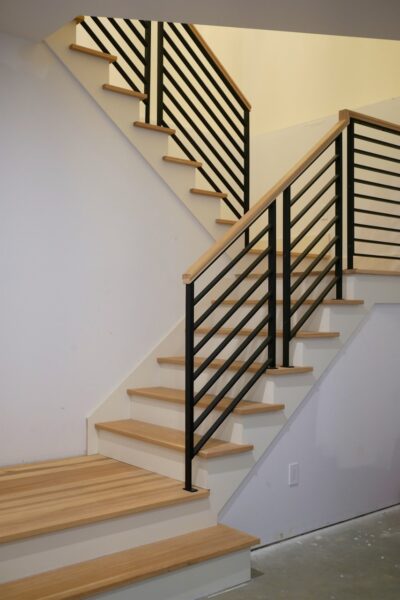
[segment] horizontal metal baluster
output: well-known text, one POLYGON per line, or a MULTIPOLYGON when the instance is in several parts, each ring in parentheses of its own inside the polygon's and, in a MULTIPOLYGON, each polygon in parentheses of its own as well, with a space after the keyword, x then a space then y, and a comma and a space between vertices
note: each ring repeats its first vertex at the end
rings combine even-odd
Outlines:
POLYGON ((357 213, 361 213, 371 215, 375 215, 381 217, 395 218, 399 219, 400 215, 383 212, 377 211, 373 211, 368 209, 362 209, 356 208, 355 211, 357 213))
POLYGON ((390 242, 383 241, 377 240, 368 239, 360 238, 355 238, 355 242, 365 243, 372 244, 384 245, 391 246, 400 246, 400 243, 390 242))
POLYGON ((356 168, 369 171, 372 172, 381 174, 393 177, 400 177, 400 173, 398 173, 378 168, 370 166, 357 163, 355 163, 354 166, 356 168))
MULTIPOLYGON (((218 405, 220 401, 224 398, 226 394, 239 380, 247 369, 245 369, 243 364, 238 371, 227 383, 223 388, 213 399, 207 407, 199 416, 194 422, 194 430, 198 429, 198 428, 211 413, 218 405), (240 371, 244 369, 243 372, 240 371)), ((267 340, 264 340, 262 345, 259 346, 256 351, 257 353, 256 358, 267 346, 270 341, 270 337, 268 337, 267 340), (263 346, 261 350, 259 349, 263 346)), ((252 363, 250 363, 248 368, 252 366, 252 363)), ((269 362, 270 358, 266 361, 269 362)))
POLYGON ((388 255, 380 255, 363 253, 355 252, 354 254, 361 257, 377 258, 395 260, 400 260, 400 256, 388 255))
POLYGON ((290 248, 292 251, 295 247, 312 228, 320 221, 322 217, 335 203, 337 199, 337 195, 335 195, 322 210, 318 213, 316 217, 310 221, 310 222, 298 236, 291 242, 290 248))
POLYGON ((206 77, 211 83, 218 92, 232 112, 233 112, 241 124, 243 124, 243 117, 238 110, 234 105, 231 100, 210 72, 196 54, 190 45, 178 29, 173 23, 167 23, 170 27, 187 51, 192 57, 203 72, 206 77))
POLYGON ((379 125, 377 124, 366 122, 357 118, 358 117, 352 117, 353 122, 356 124, 366 128, 376 130, 383 131, 392 135, 400 135, 400 132, 395 131, 391 128, 380 124, 379 125))
POLYGON ((291 200, 291 206, 297 202, 304 194, 309 189, 311 188, 313 184, 317 182, 320 177, 329 169, 329 167, 333 165, 338 157, 338 155, 335 155, 320 169, 316 175, 312 177, 312 178, 291 200))
POLYGON ((392 189, 390 190, 400 191, 400 187, 393 186, 372 181, 355 178, 353 182, 358 183, 386 189, 392 189))
POLYGON ((117 41, 111 34, 100 20, 98 17, 92 17, 95 23, 105 36, 116 49, 119 54, 124 60, 125 62, 140 80, 144 83, 144 76, 143 74, 132 61, 117 41))
POLYGON ((290 289, 291 296, 293 293, 310 274, 317 265, 323 260, 325 256, 334 245, 337 241, 337 236, 333 237, 327 245, 321 252, 318 257, 316 257, 313 261, 302 273, 291 286, 290 289))
MULTIPOLYGON (((238 193, 232 185, 228 181, 218 170, 214 163, 213 159, 208 156, 201 148, 193 138, 187 130, 183 130, 181 124, 177 118, 169 108, 168 106, 164 104, 164 112, 170 116, 174 120, 178 123, 180 123, 180 133, 186 137, 199 154, 199 158, 203 159, 219 178, 226 188, 225 192, 231 192, 232 194, 238 202, 242 203, 242 199, 238 193)), ((179 112, 182 112, 181 108, 179 112)), ((220 189, 215 191, 221 191, 220 189)))
MULTIPOLYGON (((329 263, 323 271, 318 275, 314 281, 306 291, 302 295, 290 309, 290 315, 293 316, 298 309, 324 278, 329 272, 336 263, 338 259, 335 256, 329 263)), ((335 282, 336 284, 336 278, 334 278, 335 282)))
MULTIPOLYGON (((220 152, 224 150, 223 143, 220 139, 218 140, 221 146, 221 151, 214 147, 215 146, 201 130, 198 125, 194 122, 192 118, 170 91, 164 85, 164 92, 185 119, 203 142, 214 155, 220 164, 224 167, 227 172, 239 187, 243 189, 243 182, 239 180, 226 162, 221 156, 220 152)), ((225 149, 226 153, 235 165, 240 165, 232 156, 230 152, 225 149)), ((187 135, 187 131, 182 129, 182 133, 187 135)), ((214 137, 220 137, 215 134, 214 137)))
MULTIPOLYGON (((270 293, 266 293, 246 315, 232 330, 228 335, 226 335, 223 341, 205 360, 196 370, 193 377, 196 379, 229 343, 233 340, 249 321, 266 303, 270 297, 270 293)), ((193 351, 196 355, 201 349, 213 336, 218 335, 218 332, 224 323, 218 327, 212 329, 207 335, 202 338, 201 342, 195 346, 193 351)))
POLYGON ((337 180, 338 176, 334 175, 329 182, 323 186, 323 187, 313 198, 291 221, 291 227, 295 226, 308 212, 315 204, 329 189, 337 180))
MULTIPOLYGON (((258 233, 256 237, 250 242, 230 261, 228 265, 221 270, 216 277, 213 278, 197 295, 194 302, 197 303, 210 292, 215 285, 220 282, 223 277, 253 248, 271 229, 270 225, 267 225, 262 231, 258 233)), ((242 233, 223 250, 225 252, 244 234, 242 233)), ((221 253, 209 266, 210 266, 223 254, 221 253)), ((268 247, 263 250, 268 253, 270 247, 268 247)))
MULTIPOLYGON (((400 229, 393 228, 389 227, 373 225, 369 224, 355 223, 355 227, 365 228, 369 229, 387 231, 389 232, 400 233, 400 229)), ((400 218, 400 214, 399 216, 396 218, 400 218)))
MULTIPOLYGON (((378 154, 363 150, 359 149, 355 149, 355 154, 359 154, 364 155, 381 160, 386 160, 391 162, 400 163, 400 159, 398 159, 384 155, 378 154)), ((399 149, 400 151, 400 146, 399 149)))
POLYGON ((139 51, 135 45, 125 32, 121 27, 119 23, 113 18, 108 18, 108 20, 113 26, 118 33, 130 49, 142 63, 144 66, 145 62, 144 54, 143 50, 146 44, 144 42, 142 45, 142 51, 139 51))
POLYGON ((294 337, 298 332, 311 315, 322 302, 331 289, 337 284, 339 278, 335 277, 329 282, 327 286, 321 294, 317 298, 310 308, 303 315, 292 329, 291 336, 294 337))
POLYGON ((398 145, 385 141, 358 134, 354 134, 354 139, 358 139, 369 142, 374 143, 399 150, 400 150, 400 145, 398 145))
MULTIPOLYGON (((195 406, 208 391, 234 362, 253 340, 256 336, 258 334, 253 331, 240 345, 234 352, 208 381, 194 397, 195 406)), ((269 345, 269 338, 266 338, 260 345, 254 353, 256 357, 269 345)), ((228 381, 223 390, 224 396, 231 387, 228 381)), ((243 367, 240 367, 238 373, 240 373, 243 367)), ((245 364, 250 360, 248 358, 245 364)), ((250 361, 249 366, 252 365, 250 361)), ((249 368, 248 366, 245 370, 249 368)))
POLYGON ((305 249, 293 262, 291 266, 291 270, 295 270, 298 265, 304 260, 314 247, 335 224, 337 222, 338 218, 336 215, 321 231, 310 243, 305 249))
MULTIPOLYGON (((223 116, 231 128, 236 132, 238 136, 242 135, 241 131, 224 108, 220 102, 210 91, 202 77, 196 71, 185 56, 178 47, 168 34, 165 34, 165 37, 171 47, 187 69, 203 90, 206 92, 206 96, 211 99, 213 103, 223 116)), ((239 122, 241 126, 244 124, 240 118, 239 122)))
MULTIPOLYGON (((106 47, 91 28, 86 21, 82 21, 81 25, 83 28, 97 45, 101 51, 107 54, 111 54, 106 47)), ((136 91, 140 91, 139 88, 127 74, 118 62, 114 62, 113 65, 128 84, 132 89, 136 91)))
MULTIPOLYGON (((243 147, 240 146, 219 118, 213 111, 208 103, 194 86, 190 80, 176 62, 168 51, 165 49, 165 56, 179 76, 184 82, 200 103, 207 112, 224 133, 237 151, 243 158, 244 155, 243 147)), ((239 130, 235 131, 242 142, 244 141, 244 135, 239 130)), ((210 100, 208 96, 206 100, 210 100)))

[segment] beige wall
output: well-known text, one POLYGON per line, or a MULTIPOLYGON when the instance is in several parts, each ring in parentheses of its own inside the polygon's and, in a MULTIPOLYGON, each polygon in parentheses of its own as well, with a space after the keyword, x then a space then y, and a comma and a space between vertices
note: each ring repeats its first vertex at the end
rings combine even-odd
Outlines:
POLYGON ((200 30, 253 105, 251 119, 254 134, 281 129, 336 113, 340 108, 353 108, 400 96, 400 41, 393 41, 244 29, 200 26, 200 30))

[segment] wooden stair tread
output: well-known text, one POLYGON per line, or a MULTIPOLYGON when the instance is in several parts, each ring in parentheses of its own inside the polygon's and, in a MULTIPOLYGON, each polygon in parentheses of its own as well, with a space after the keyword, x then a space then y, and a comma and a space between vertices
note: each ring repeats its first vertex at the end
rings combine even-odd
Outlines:
POLYGON ((119 586, 131 584, 164 574, 228 554, 249 548, 260 543, 259 539, 255 537, 224 525, 217 525, 211 527, 105 556, 92 560, 71 565, 0 585, 0 597, 4 600, 56 600, 75 599, 105 592, 119 586))
MULTIPOLYGON (((128 396, 139 396, 184 405, 185 403, 185 390, 163 387, 149 387, 147 388, 136 388, 127 390, 128 396)), ((286 407, 282 404, 271 404, 242 400, 232 412, 239 415, 257 414, 267 412, 275 412, 283 410, 286 407)), ((198 402, 197 407, 205 408, 211 403, 215 396, 211 394, 207 394, 198 402)), ((226 397, 221 400, 215 410, 221 411, 228 407, 234 398, 226 397)))
POLYGON ((163 160, 167 162, 176 164, 184 166, 189 166, 197 168, 201 168, 202 167, 202 163, 198 161, 176 157, 165 155, 164 157, 163 155, 163 160))
MULTIPOLYGON (((108 431, 135 439, 165 447, 182 452, 184 452, 185 446, 185 435, 184 431, 179 430, 131 419, 100 423, 96 423, 96 429, 101 430, 108 431)), ((199 456, 206 458, 211 458, 245 452, 252 450, 253 446, 249 444, 236 444, 216 439, 212 437, 199 452, 199 456)), ((195 443, 199 440, 199 436, 195 434, 195 443)))
POLYGON ((343 270, 343 275, 355 275, 360 274, 365 275, 388 276, 400 276, 400 271, 395 271, 375 269, 347 269, 343 270))
MULTIPOLYGON (((326 338, 335 338, 339 337, 340 333, 339 332, 315 331, 309 331, 301 330, 294 336, 297 338, 311 339, 326 338)), ((218 331, 216 335, 229 335, 233 330, 233 328, 227 327, 221 327, 218 331)), ((242 328, 237 335, 240 336, 246 336, 250 335, 253 331, 253 329, 247 328, 242 328)), ((198 334, 206 334, 211 331, 211 327, 198 327, 195 333, 198 334)), ((263 330, 257 335, 265 337, 268 335, 268 330, 263 330)), ((278 330, 276 333, 277 337, 282 337, 283 332, 278 330)))
POLYGON ((207 190, 195 188, 190 188, 190 192, 195 195, 199 195, 213 197, 217 198, 224 199, 228 197, 228 194, 223 192, 218 192, 210 190, 207 190))
POLYGON ((107 84, 103 84, 102 88, 105 90, 124 95, 127 95, 135 98, 141 100, 146 100, 148 96, 144 93, 130 89, 118 86, 113 85, 106 83, 107 84))
MULTIPOLYGON (((266 248, 254 247, 247 252, 250 254, 256 255, 260 255, 265 249, 266 248)), ((311 259, 315 259, 320 255, 317 253, 309 252, 305 258, 311 259)), ((295 258, 299 257, 302 253, 300 252, 293 251, 289 253, 291 257, 295 258)), ((324 260, 328 260, 333 259, 331 255, 327 254, 321 259, 324 260)), ((283 256, 283 251, 281 250, 277 250, 276 253, 279 257, 283 256)))
MULTIPOLYGON (((278 366, 276 369, 268 369, 265 375, 272 376, 276 376, 300 374, 308 373, 313 371, 313 368, 309 366, 287 367, 278 366)), ((185 365, 185 356, 171 356, 169 357, 159 357, 157 360, 159 364, 165 364, 181 366, 185 365)), ((209 368, 218 368, 225 364, 225 359, 215 359, 210 363, 209 368)), ((255 361, 247 370, 247 372, 256 372, 261 368, 262 364, 255 361)), ((230 370, 238 370, 244 363, 244 361, 236 360, 229 367, 230 370)), ((199 366, 204 362, 205 358, 196 356, 194 359, 195 366, 199 366)))
POLYGON ((70 50, 76 51, 92 56, 108 61, 109 63, 113 63, 117 61, 118 57, 114 55, 105 53, 97 50, 73 43, 69 45, 70 50))
POLYGON ((140 121, 136 121, 132 124, 136 127, 148 130, 162 133, 170 135, 175 135, 176 131, 176 130, 171 128, 157 125, 140 121))
POLYGON ((233 226, 236 222, 237 224, 237 220, 221 218, 219 218, 215 220, 217 224, 233 226))
POLYGON ((95 455, 81 459, 70 459, 3 468, 0 474, 0 544, 16 540, 114 518, 193 500, 208 496, 208 490, 200 490, 200 494, 191 494, 182 490, 182 482, 99 455, 95 455))
MULTIPOLYGON (((253 279, 257 279, 263 275, 263 273, 259 272, 255 272, 247 275, 246 278, 253 279)), ((308 278, 310 276, 317 276, 324 272, 322 271, 324 270, 313 270, 308 274, 308 278)), ((294 271, 291 273, 291 277, 295 277, 303 275, 304 271, 294 271)), ((327 276, 335 276, 335 271, 327 271, 329 272, 325 275, 327 276)), ((280 278, 284 277, 282 272, 277 272, 276 277, 280 278)), ((240 273, 236 273, 235 276, 238 277, 242 274, 240 273)))
MULTIPOLYGON (((322 301, 322 305, 346 305, 350 306, 363 305, 365 300, 356 299, 326 299, 322 301)), ((239 300, 234 298, 227 298, 220 303, 226 305, 234 305, 239 300)), ((249 298, 243 303, 249 305, 254 305, 259 302, 259 298, 249 298)), ((305 305, 312 305, 315 301, 315 299, 307 299, 302 303, 305 305)), ((276 302, 279 305, 283 305, 283 299, 277 299, 276 302)), ((296 299, 292 299, 291 302, 292 305, 298 301, 296 299)), ((210 302, 215 304, 216 300, 214 299, 210 302)))

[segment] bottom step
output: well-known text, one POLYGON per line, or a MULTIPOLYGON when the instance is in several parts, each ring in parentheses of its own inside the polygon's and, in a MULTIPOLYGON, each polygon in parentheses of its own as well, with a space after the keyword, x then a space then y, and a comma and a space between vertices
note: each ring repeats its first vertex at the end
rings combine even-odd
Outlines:
MULTIPOLYGON (((109 591, 119 586, 127 586, 157 577, 217 558, 248 549, 260 542, 257 538, 224 525, 218 525, 190 533, 88 561, 65 567, 0 585, 0 599, 5 600, 55 600, 81 598, 109 591)), ((186 598, 195 598, 189 591, 194 582, 191 577, 187 577, 184 582, 187 589, 186 598)), ((156 595, 139 595, 135 594, 135 600, 141 600, 146 597, 154 599, 156 595)), ((204 572, 205 584, 209 583, 207 576, 204 572)), ((233 582, 227 580, 223 580, 228 586, 233 582)), ((196 594, 200 591, 196 581, 196 594)), ((235 569, 240 565, 236 564, 235 569)))

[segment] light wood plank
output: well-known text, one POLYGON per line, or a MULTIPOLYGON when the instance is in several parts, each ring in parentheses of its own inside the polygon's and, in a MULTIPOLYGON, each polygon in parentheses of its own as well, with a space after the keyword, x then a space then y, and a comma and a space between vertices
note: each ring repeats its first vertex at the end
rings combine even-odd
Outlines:
POLYGON ((142 101, 147 99, 147 94, 143 93, 130 89, 118 86, 113 85, 106 83, 107 84, 103 84, 102 88, 105 90, 124 95, 130 96, 137 99, 142 100, 142 101))
POLYGON ((210 190, 207 190, 195 188, 191 188, 190 191, 192 194, 197 195, 212 197, 222 199, 228 198, 228 194, 223 192, 218 192, 210 190))
MULTIPOLYGON (((301 374, 312 372, 313 368, 309 366, 285 367, 279 366, 274 369, 268 369, 265 374, 268 376, 277 376, 301 374)), ((182 366, 186 365, 184 356, 171 356, 169 357, 159 357, 156 361, 160 364, 164 364, 182 366)), ((225 364, 225 359, 215 359, 210 363, 209 368, 218 369, 225 364)), ((238 370, 243 366, 244 361, 236 360, 227 368, 231 370, 238 370)), ((262 367, 262 363, 254 362, 247 370, 246 372, 257 372, 262 367)), ((194 360, 195 366, 199 366, 204 362, 205 358, 196 356, 194 360)))
POLYGON ((85 54, 105 60, 109 62, 109 63, 113 63, 117 61, 118 57, 114 55, 109 54, 90 48, 76 44, 70 44, 69 48, 74 51, 80 52, 85 54))
MULTIPOLYGON (((128 395, 132 397, 137 396, 159 400, 178 404, 184 406, 185 402, 185 391, 183 390, 164 387, 149 387, 147 388, 136 388, 127 390, 128 395)), ((243 415, 255 414, 269 412, 276 412, 284 409, 284 404, 271 404, 242 400, 233 411, 234 414, 243 415)), ((211 394, 206 394, 196 405, 201 408, 207 408, 216 396, 211 394)), ((226 397, 220 401, 215 410, 222 411, 226 409, 232 402, 234 398, 226 397)))
MULTIPOLYGON (((339 337, 340 333, 339 332, 315 331, 309 331, 301 330, 294 336, 297 338, 302 339, 314 339, 335 338, 339 337)), ((215 335, 228 335, 233 332, 233 328, 229 327, 221 327, 215 335)), ((237 336, 246 336, 250 335, 253 331, 253 329, 244 327, 238 332, 237 336)), ((198 327, 195 333, 197 334, 206 335, 211 331, 211 327, 198 327)), ((268 333, 267 329, 259 332, 258 335, 262 337, 267 337, 268 333)), ((282 337, 283 333, 281 330, 276 331, 276 335, 278 338, 282 337)))
POLYGON ((167 127, 160 126, 155 124, 147 123, 139 121, 136 121, 132 124, 136 127, 144 129, 169 135, 174 135, 176 132, 176 130, 171 128, 167 127))
POLYGON ((347 269, 343 271, 344 276, 345 275, 365 275, 386 276, 400 276, 400 271, 383 270, 371 269, 347 269))
POLYGON ((167 162, 184 166, 188 166, 196 168, 200 168, 202 167, 202 163, 198 161, 186 159, 178 157, 176 157, 165 155, 164 157, 163 155, 163 160, 167 162))
POLYGON ((229 554, 259 544, 259 539, 223 525, 218 525, 210 528, 195 531, 190 533, 76 564, 0 585, 0 597, 4 600, 62 600, 82 598, 93 595, 98 595, 119 586, 131 584, 229 554))
MULTIPOLYGON (((258 272, 252 272, 246 276, 246 278, 251 279, 256 279, 260 278, 263 274, 264 273, 258 272)), ((310 276, 316 276, 320 275, 323 271, 324 270, 313 270, 308 274, 308 278, 310 276)), ((292 271, 291 276, 292 277, 297 277, 303 275, 304 271, 292 271)), ((335 271, 327 271, 329 272, 325 275, 328 276, 335 276, 335 271)), ((280 278, 284 277, 282 272, 277 272, 276 277, 280 278)), ((236 273, 235 276, 238 277, 242 274, 240 273, 236 273)))
MULTIPOLYGON (((131 419, 96 424, 96 429, 100 430, 107 431, 152 444, 183 452, 185 449, 185 435, 184 431, 179 430, 131 419)), ((199 456, 206 458, 213 458, 250 451, 254 447, 250 444, 236 444, 212 438, 211 438, 199 452, 199 456)), ((195 434, 195 444, 201 438, 195 434)))
POLYGON ((217 224, 232 226, 239 221, 236 220, 220 218, 219 218, 215 220, 217 224))

